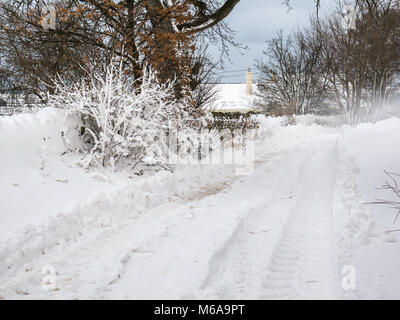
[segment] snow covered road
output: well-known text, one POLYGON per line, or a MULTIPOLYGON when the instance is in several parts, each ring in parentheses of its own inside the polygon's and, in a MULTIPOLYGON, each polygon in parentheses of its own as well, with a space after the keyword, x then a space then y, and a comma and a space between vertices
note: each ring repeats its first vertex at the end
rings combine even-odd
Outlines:
MULTIPOLYGON (((334 242, 331 223, 332 211, 332 197, 336 174, 336 157, 337 151, 336 136, 319 139, 306 147, 296 169, 290 173, 290 167, 293 163, 293 158, 283 164, 282 169, 286 176, 281 176, 281 187, 274 190, 272 184, 267 192, 274 192, 265 198, 269 199, 252 214, 247 215, 230 245, 225 251, 218 269, 208 281, 207 285, 214 288, 217 298, 261 298, 269 299, 286 298, 338 298, 337 261, 333 253, 334 242), (282 225, 279 229, 273 232, 277 225, 282 225), (285 189, 290 191, 284 196, 285 189), (317 146, 324 144, 322 148, 317 146)), ((264 175, 265 181, 270 181, 269 177, 264 175)))
POLYGON ((380 236, 379 232, 374 232, 375 223, 365 206, 355 183, 356 167, 343 144, 340 129, 317 126, 279 127, 266 132, 264 139, 257 144, 254 172, 248 176, 236 176, 233 168, 220 166, 196 168, 185 168, 172 174, 163 173, 142 181, 125 184, 99 193, 69 212, 58 215, 44 224, 26 229, 14 237, 0 243, 0 297, 8 299, 211 299, 332 299, 351 298, 357 294, 346 292, 341 286, 343 266, 355 263, 355 256, 360 245, 380 236), (46 270, 54 270, 55 286, 46 286, 46 270))

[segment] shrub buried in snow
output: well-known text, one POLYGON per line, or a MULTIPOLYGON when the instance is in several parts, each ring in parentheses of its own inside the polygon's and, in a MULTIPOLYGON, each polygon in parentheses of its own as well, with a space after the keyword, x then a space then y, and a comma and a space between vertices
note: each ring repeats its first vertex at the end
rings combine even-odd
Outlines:
POLYGON ((197 115, 195 121, 189 102, 184 99, 177 101, 174 97, 174 82, 162 83, 157 79, 157 73, 149 69, 145 70, 139 85, 132 80, 122 67, 117 67, 114 62, 106 66, 104 74, 97 71, 88 72, 88 76, 83 79, 78 83, 74 84, 60 78, 56 80, 54 93, 47 94, 49 104, 55 107, 65 109, 70 113, 77 114, 82 118, 84 125, 82 132, 88 144, 88 151, 83 161, 85 167, 95 164, 101 166, 114 166, 122 159, 128 159, 135 162, 153 161, 157 151, 163 152, 167 149, 166 140, 159 138, 160 134, 164 136, 171 132, 185 132, 185 139, 175 139, 180 145, 176 150, 190 149, 186 144, 193 144, 194 139, 190 139, 191 134, 196 135, 198 126, 205 125, 206 114, 197 115), (194 123, 198 125, 194 130, 194 123))

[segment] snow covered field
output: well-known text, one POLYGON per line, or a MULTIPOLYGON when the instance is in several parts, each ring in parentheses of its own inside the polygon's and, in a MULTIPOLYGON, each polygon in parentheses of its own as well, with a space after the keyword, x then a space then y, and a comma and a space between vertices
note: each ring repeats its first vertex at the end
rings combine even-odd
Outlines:
POLYGON ((393 223, 396 212, 387 208, 365 204, 377 198, 390 198, 390 194, 377 190, 385 181, 384 169, 400 173, 400 135, 400 119, 393 118, 373 124, 362 124, 356 127, 335 124, 335 118, 300 117, 294 126, 282 126, 279 118, 264 119, 256 147, 253 174, 239 177, 231 165, 181 166, 174 171, 139 177, 127 171, 85 170, 75 165, 81 155, 67 152, 60 131, 62 127, 66 137, 79 143, 73 132, 74 122, 65 122, 61 111, 46 109, 36 114, 0 118, 0 299, 282 299, 355 299, 378 298, 400 299, 400 249, 396 232, 386 232, 400 228, 393 223))

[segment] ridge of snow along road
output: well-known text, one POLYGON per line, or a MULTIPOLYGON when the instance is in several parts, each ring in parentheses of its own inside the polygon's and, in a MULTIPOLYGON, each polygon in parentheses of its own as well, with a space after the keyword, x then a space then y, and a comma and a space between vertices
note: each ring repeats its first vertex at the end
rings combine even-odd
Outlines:
POLYGON ((195 169, 188 166, 173 173, 167 172, 162 172, 156 175, 137 182, 127 183, 101 191, 95 192, 87 201, 78 204, 68 212, 61 212, 54 216, 48 218, 43 224, 36 226, 29 226, 8 240, 0 244, 0 273, 8 269, 14 269, 30 259, 43 254, 48 250, 64 241, 73 241, 87 229, 92 229, 106 227, 124 218, 129 219, 135 219, 146 210, 168 202, 176 202, 192 200, 216 193, 227 187, 234 176, 234 169, 226 166, 211 166, 207 169, 195 169))
MULTIPOLYGON (((184 166, 173 173, 163 172, 139 181, 121 183, 114 187, 102 187, 103 191, 98 191, 91 195, 88 200, 76 204, 72 209, 45 217, 43 223, 29 225, 8 239, 0 243, 0 275, 7 270, 12 270, 33 258, 44 254, 44 252, 65 241, 73 241, 89 227, 104 227, 123 217, 130 219, 134 219, 145 210, 170 201, 178 202, 201 197, 220 191, 228 185, 235 175, 234 169, 230 166, 220 166, 216 165, 205 168, 193 168, 189 166, 184 166)), ((40 157, 35 149, 43 149, 42 145, 46 138, 54 142, 48 153, 61 154, 65 147, 59 134, 59 128, 64 126, 64 118, 63 114, 54 110, 45 110, 36 115, 21 115, 1 119, 0 124, 1 139, 0 143, 5 153, 2 159, 2 171, 3 177, 7 171, 22 169, 27 166, 34 169, 40 165, 40 157)), ((6 209, 0 213, 2 222, 8 218, 6 209)), ((43 218, 39 215, 39 221, 43 218)))
MULTIPOLYGON (((359 171, 353 157, 348 135, 359 131, 351 128, 325 127, 313 124, 314 120, 305 117, 298 120, 299 125, 282 127, 280 118, 263 120, 261 138, 257 144, 254 174, 238 178, 232 166, 184 166, 173 173, 164 172, 136 181, 121 181, 111 188, 108 184, 85 200, 77 202, 71 209, 59 211, 0 242, 0 297, 22 299, 46 298, 81 299, 139 298, 144 299, 228 298, 343 298, 366 297, 362 285, 350 293, 340 287, 342 266, 351 265, 358 267, 357 255, 364 246, 380 244, 379 239, 387 240, 382 229, 371 214, 359 190, 356 177, 359 171), (56 286, 48 290, 42 288, 44 266, 55 267, 56 286)), ((40 158, 31 150, 25 154, 40 165, 40 158)), ((385 122, 400 125, 399 118, 385 122)), ((60 146, 56 153, 63 151, 62 140, 60 146)), ((45 123, 42 129, 52 131, 45 123)), ((0 120, 0 132, 5 130, 0 120)))

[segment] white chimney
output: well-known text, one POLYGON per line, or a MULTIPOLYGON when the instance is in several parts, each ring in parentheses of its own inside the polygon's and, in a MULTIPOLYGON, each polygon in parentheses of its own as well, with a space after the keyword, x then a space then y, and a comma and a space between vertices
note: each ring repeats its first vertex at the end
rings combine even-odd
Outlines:
POLYGON ((246 94, 248 95, 252 95, 252 73, 250 69, 250 67, 247 73, 246 71, 246 94))

